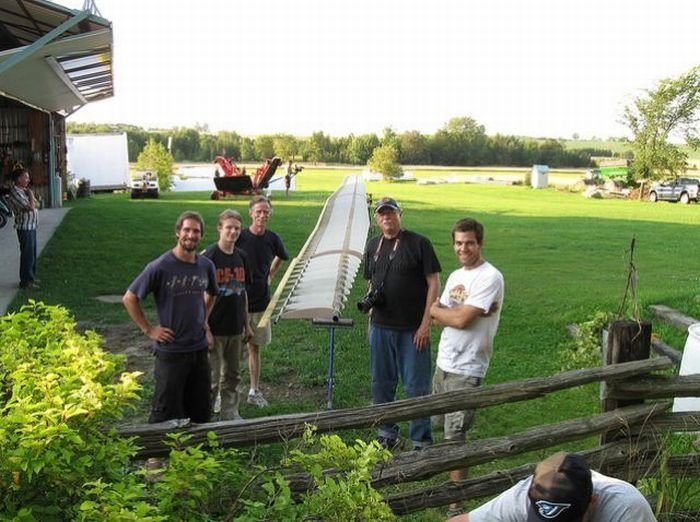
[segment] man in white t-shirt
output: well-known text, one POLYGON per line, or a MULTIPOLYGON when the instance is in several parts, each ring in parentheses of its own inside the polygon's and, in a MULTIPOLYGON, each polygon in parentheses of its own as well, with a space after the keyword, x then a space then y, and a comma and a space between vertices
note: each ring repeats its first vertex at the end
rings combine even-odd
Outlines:
POLYGON ((450 518, 448 522, 540 522, 544 521, 561 522, 657 522, 647 501, 637 489, 629 483, 591 471, 584 459, 577 455, 561 451, 539 463, 533 475, 521 481, 497 497, 469 513, 450 518))
MULTIPOLYGON (((481 385, 489 365, 504 298, 504 282, 502 274, 492 265, 483 258, 482 250, 484 235, 483 225, 474 219, 464 218, 455 223, 452 230, 454 252, 462 266, 450 274, 441 297, 431 308, 431 316, 437 324, 444 326, 441 336, 433 381, 433 393, 441 393, 457 390, 468 391, 481 385)), ((474 419, 474 410, 465 410, 432 417, 435 425, 444 424, 444 436, 447 441, 464 441, 474 419)), ((461 480, 466 477, 466 470, 454 470, 449 473, 452 480, 461 480)), ((452 504, 447 515, 454 515, 462 512, 460 504, 452 504)))

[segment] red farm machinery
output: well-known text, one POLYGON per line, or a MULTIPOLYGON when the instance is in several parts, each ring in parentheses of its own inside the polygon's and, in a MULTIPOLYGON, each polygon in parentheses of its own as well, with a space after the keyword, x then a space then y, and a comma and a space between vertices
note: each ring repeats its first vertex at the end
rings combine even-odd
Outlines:
POLYGON ((228 195, 247 195, 260 194, 264 189, 268 188, 270 181, 281 163, 281 159, 276 156, 270 159, 266 159, 262 166, 258 167, 253 175, 247 175, 245 167, 240 168, 234 163, 233 159, 225 156, 216 156, 215 161, 217 165, 214 181, 216 189, 211 195, 211 199, 217 200, 228 195))

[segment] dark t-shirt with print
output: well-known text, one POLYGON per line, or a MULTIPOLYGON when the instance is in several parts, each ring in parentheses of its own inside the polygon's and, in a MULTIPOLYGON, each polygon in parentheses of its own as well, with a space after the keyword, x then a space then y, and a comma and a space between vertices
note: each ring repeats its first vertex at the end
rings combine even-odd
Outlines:
POLYGON ((239 248, 235 248, 231 254, 227 254, 219 248, 218 244, 213 243, 202 254, 212 260, 216 269, 216 279, 219 290, 214 307, 209 315, 209 325, 214 336, 227 336, 243 334, 246 311, 245 306, 246 286, 250 284, 250 273, 246 253, 239 248))
POLYGON ((142 302, 149 293, 153 293, 160 325, 174 330, 174 341, 170 343, 154 342, 154 348, 159 351, 185 353, 205 349, 208 345, 205 332, 206 310, 204 299, 204 291, 213 296, 218 292, 214 264, 204 256, 197 255, 194 263, 185 262, 177 258, 171 250, 149 263, 144 270, 128 287, 142 302))

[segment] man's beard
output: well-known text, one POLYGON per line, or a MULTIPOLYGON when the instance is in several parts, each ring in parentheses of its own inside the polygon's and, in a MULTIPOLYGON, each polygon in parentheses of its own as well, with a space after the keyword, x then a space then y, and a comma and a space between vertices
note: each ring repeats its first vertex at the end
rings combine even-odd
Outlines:
POLYGON ((184 250, 189 253, 197 250, 198 243, 197 241, 187 240, 180 240, 180 245, 183 249, 184 250), (188 246, 188 244, 190 244, 193 246, 188 246))

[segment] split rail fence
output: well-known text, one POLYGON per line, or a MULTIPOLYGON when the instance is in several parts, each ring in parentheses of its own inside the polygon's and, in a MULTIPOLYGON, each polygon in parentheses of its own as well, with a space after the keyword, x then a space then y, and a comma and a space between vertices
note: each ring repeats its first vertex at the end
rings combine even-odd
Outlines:
MULTIPOLYGON (((177 431, 192 435, 189 444, 205 443, 208 431, 215 431, 222 446, 244 446, 285 441, 300 437, 309 423, 315 425, 319 432, 334 432, 348 429, 369 428, 377 425, 466 409, 478 409, 539 398, 551 393, 595 382, 602 382, 602 413, 539 426, 502 436, 459 443, 439 443, 421 450, 400 453, 373 471, 373 486, 378 489, 397 484, 409 484, 404 492, 387 494, 386 499, 396 514, 406 514, 463 500, 482 498, 499 493, 533 472, 534 463, 503 470, 457 482, 448 482, 427 486, 419 483, 453 469, 469 468, 485 463, 600 435, 600 446, 580 452, 595 470, 632 482, 658 476, 700 477, 700 454, 695 453, 662 458, 664 434, 671 432, 700 432, 700 416, 697 412, 671 413, 672 398, 700 396, 700 375, 677 376, 675 371, 680 361, 679 353, 661 341, 651 339, 651 324, 631 321, 619 321, 610 325, 605 366, 564 372, 555 375, 484 386, 467 394, 457 391, 366 407, 252 419, 241 422, 220 422, 197 425, 182 421, 120 428, 122 436, 136 437, 140 457, 163 456, 169 452, 164 440, 167 433, 177 431), (650 347, 660 355, 650 358, 650 347)), ((301 492, 313 487, 310 477, 299 474, 291 477, 293 491, 301 492)))

